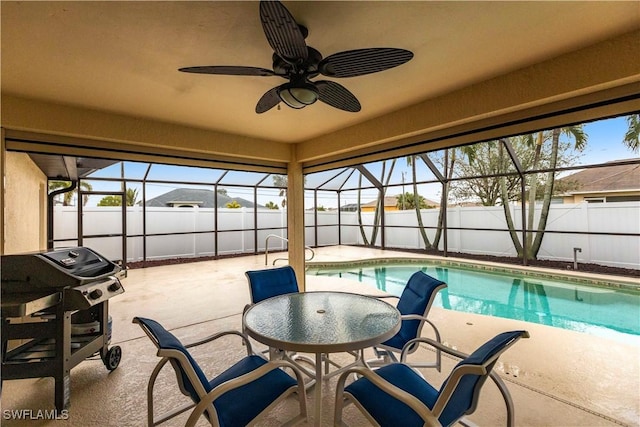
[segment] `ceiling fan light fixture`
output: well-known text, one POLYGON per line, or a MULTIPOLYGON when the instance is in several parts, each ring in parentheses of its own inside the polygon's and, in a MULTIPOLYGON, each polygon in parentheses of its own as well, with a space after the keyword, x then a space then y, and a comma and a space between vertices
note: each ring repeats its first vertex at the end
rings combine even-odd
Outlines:
POLYGON ((319 97, 319 92, 315 86, 309 83, 304 82, 295 84, 291 83, 285 84, 280 87, 278 91, 278 94, 281 100, 290 107, 296 109, 301 109, 316 102, 319 97))

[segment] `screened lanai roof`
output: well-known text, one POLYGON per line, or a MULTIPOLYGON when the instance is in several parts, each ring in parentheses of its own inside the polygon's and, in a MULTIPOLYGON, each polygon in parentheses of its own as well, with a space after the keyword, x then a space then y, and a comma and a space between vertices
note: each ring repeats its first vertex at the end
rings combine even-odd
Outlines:
POLYGON ((196 76, 178 72, 179 67, 199 65, 238 65, 272 68, 272 52, 260 26, 257 2, 33 2, 4 1, 2 11, 2 125, 6 132, 8 150, 120 159, 202 165, 207 162, 238 170, 284 173, 293 153, 307 173, 360 163, 358 157, 368 155, 367 162, 456 145, 519 132, 526 120, 528 130, 637 110, 638 61, 633 61, 640 21, 634 2, 343 2, 283 2, 295 18, 310 28, 308 43, 326 56, 336 52, 379 46, 391 46, 411 50, 412 61, 384 72, 340 80, 363 104, 360 113, 350 113, 319 103, 300 110, 278 108, 256 115, 255 106, 261 94, 278 84, 260 76, 196 76))

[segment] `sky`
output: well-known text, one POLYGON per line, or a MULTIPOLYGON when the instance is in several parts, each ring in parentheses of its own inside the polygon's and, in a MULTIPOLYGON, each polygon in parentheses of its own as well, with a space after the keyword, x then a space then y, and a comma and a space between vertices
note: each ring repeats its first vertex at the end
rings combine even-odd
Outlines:
MULTIPOLYGON (((579 155, 577 165, 597 164, 615 160, 634 158, 640 156, 623 145, 624 136, 628 129, 626 117, 618 117, 584 124, 584 130, 588 137, 586 147, 579 155)), ((205 182, 216 182, 225 171, 164 165, 153 165, 147 179, 154 180, 166 179, 178 181, 205 182)), ((265 174, 234 171, 229 171, 221 181, 252 185, 260 181, 265 174)), ((405 191, 411 191, 411 187, 408 183, 411 178, 411 170, 401 158, 395 166, 392 182, 401 183, 401 175, 405 172, 406 182, 405 191)), ((143 177, 148 165, 144 163, 125 162, 125 176, 139 179, 143 177)), ((175 184, 154 183, 146 185, 147 200, 176 188, 175 184)), ((274 189, 260 189, 258 196, 258 203, 263 205, 270 201, 280 205, 283 198, 278 195, 279 191, 274 189)), ((253 188, 222 186, 228 190, 228 196, 253 200, 253 188)), ((420 187, 418 192, 428 199, 439 201, 440 187, 437 183, 420 187)), ((320 192, 318 196, 318 205, 327 208, 337 208, 337 198, 332 194, 320 192)), ((97 177, 120 177, 120 165, 117 164, 93 174, 97 177)), ((93 189, 97 191, 119 191, 119 184, 91 181, 93 189)), ((356 203, 356 191, 342 193, 340 205, 356 203)), ((377 194, 375 190, 363 190, 362 204, 376 199, 377 194)), ((374 175, 380 176, 382 162, 368 166, 374 175)), ((92 196, 86 206, 95 206, 103 196, 92 196)), ((402 187, 390 188, 387 195, 394 195, 402 193, 402 187)), ((307 209, 315 204, 311 194, 304 202, 307 209)), ((263 184, 272 185, 272 178, 267 178, 263 184)), ((307 182, 314 182, 314 176, 308 176, 307 182)), ((127 183, 128 187, 136 188, 135 183, 127 183)), ((419 172, 423 180, 426 169, 419 172)), ((142 191, 139 187, 138 201, 142 196, 142 191)))

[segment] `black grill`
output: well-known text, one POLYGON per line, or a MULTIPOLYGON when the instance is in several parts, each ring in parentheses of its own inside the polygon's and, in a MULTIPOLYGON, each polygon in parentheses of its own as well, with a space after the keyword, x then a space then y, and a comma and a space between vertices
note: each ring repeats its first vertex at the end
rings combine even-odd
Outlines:
POLYGON ((68 408, 70 401, 70 369, 88 357, 99 354, 108 370, 113 370, 119 365, 122 350, 117 345, 109 349, 110 327, 108 311, 108 299, 125 292, 118 277, 121 272, 120 267, 89 248, 78 247, 51 251, 1 256, 2 364, 2 380, 44 377, 55 377, 55 406, 60 410, 68 408), (77 335, 72 334, 72 324, 77 327, 87 324, 95 326, 77 335))

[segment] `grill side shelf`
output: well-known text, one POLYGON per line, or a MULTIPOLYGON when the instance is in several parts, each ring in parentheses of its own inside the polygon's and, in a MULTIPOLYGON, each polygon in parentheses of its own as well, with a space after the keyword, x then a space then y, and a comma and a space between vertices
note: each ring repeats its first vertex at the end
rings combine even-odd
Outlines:
POLYGON ((58 292, 51 294, 35 293, 13 294, 3 294, 2 297, 0 307, 2 318, 15 317, 25 317, 54 306, 62 301, 62 292, 58 292))

